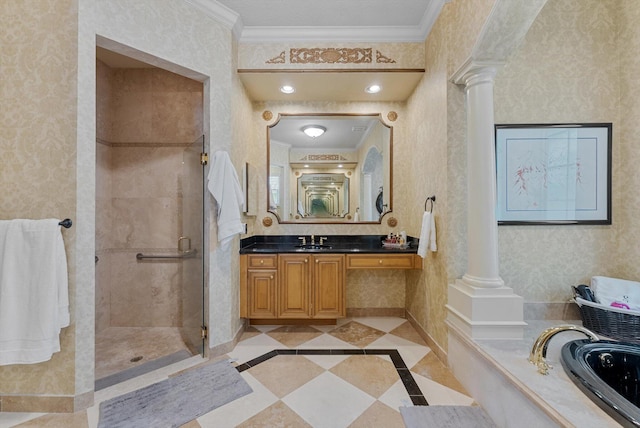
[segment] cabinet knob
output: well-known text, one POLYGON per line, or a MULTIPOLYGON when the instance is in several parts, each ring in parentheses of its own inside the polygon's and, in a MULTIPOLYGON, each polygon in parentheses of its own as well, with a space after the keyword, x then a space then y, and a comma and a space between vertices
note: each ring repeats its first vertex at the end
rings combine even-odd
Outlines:
POLYGON ((379 264, 383 264, 383 260, 381 258, 379 261, 379 264))
POLYGON ((307 263, 308 261, 308 259, 304 259, 304 263, 307 263))
POLYGON ((318 264, 319 262, 319 260, 315 260, 315 263, 318 264))
POLYGON ((260 260, 260 264, 264 264, 264 260, 260 260))
POLYGON ((272 276, 271 274, 270 279, 272 279, 273 281, 274 277, 273 274, 272 276))

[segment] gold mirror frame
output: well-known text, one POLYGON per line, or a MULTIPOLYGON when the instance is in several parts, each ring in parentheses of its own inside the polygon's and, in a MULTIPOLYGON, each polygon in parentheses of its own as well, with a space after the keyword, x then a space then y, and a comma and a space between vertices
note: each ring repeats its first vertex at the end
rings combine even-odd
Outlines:
MULTIPOLYGON (((266 179, 267 199, 267 211, 275 216, 278 222, 283 224, 381 224, 384 216, 392 211, 393 191, 393 127, 384 122, 381 114, 305 113, 300 114, 280 113, 274 123, 267 125, 267 175, 266 179), (347 212, 339 212, 340 216, 317 218, 300 216, 297 207, 297 185, 290 184, 303 173, 303 162, 307 162, 311 167, 310 172, 345 173, 354 183, 349 185, 353 195, 347 212), (275 126, 290 120, 300 122, 287 124, 300 130, 300 137, 306 139, 301 130, 305 122, 327 125, 327 133, 333 132, 331 126, 334 121, 342 126, 349 126, 348 121, 372 123, 372 128, 367 130, 367 136, 362 140, 358 149, 354 149, 347 153, 344 149, 338 149, 333 147, 308 149, 317 153, 304 156, 305 148, 291 149, 272 138, 275 126), (367 186, 360 182, 363 166, 368 152, 378 153, 382 163, 381 179, 377 172, 374 184, 369 176, 367 186), (365 211, 370 215, 373 219, 365 220, 363 215, 365 211), (360 204, 368 204, 367 209, 360 210, 360 204), (365 197, 362 191, 366 187, 370 191, 365 197), (336 168, 338 163, 344 166, 340 169, 336 168), (272 165, 273 159, 280 164, 272 165), (296 189, 295 199, 292 191, 296 189), (284 197, 288 198, 285 204, 284 197)), ((322 137, 316 140, 320 142, 322 137)))

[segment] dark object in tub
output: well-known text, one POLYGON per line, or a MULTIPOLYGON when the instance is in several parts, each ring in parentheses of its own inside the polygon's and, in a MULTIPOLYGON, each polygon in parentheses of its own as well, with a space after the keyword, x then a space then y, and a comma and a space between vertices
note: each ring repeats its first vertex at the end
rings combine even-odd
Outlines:
POLYGON ((565 371, 583 393, 624 427, 640 427, 640 345, 626 342, 602 341, 593 342, 585 339, 568 342, 562 347, 561 356, 561 362, 565 371))
POLYGON ((574 296, 578 296, 586 301, 595 302, 597 303, 597 301, 594 294, 590 288, 589 286, 583 284, 576 286, 572 287, 574 292, 574 296))

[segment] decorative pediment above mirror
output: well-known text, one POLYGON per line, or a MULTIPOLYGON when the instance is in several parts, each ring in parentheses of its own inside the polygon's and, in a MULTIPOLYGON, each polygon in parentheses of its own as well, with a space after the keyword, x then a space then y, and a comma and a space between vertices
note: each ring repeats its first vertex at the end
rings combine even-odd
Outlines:
POLYGON ((380 114, 280 114, 275 123, 267 127, 267 165, 268 175, 267 210, 276 216, 280 223, 380 223, 383 216, 392 210, 392 127, 382 122, 380 114), (306 135, 311 128, 319 134, 306 135))

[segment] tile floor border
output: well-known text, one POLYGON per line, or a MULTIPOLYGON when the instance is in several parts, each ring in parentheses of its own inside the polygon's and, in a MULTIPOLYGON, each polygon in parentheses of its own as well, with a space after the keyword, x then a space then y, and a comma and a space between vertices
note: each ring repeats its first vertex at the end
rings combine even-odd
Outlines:
POLYGON ((275 349, 235 367, 240 373, 268 360, 279 355, 379 355, 385 355, 390 358, 413 404, 417 406, 426 406, 428 403, 421 390, 397 349, 393 349, 275 349))

